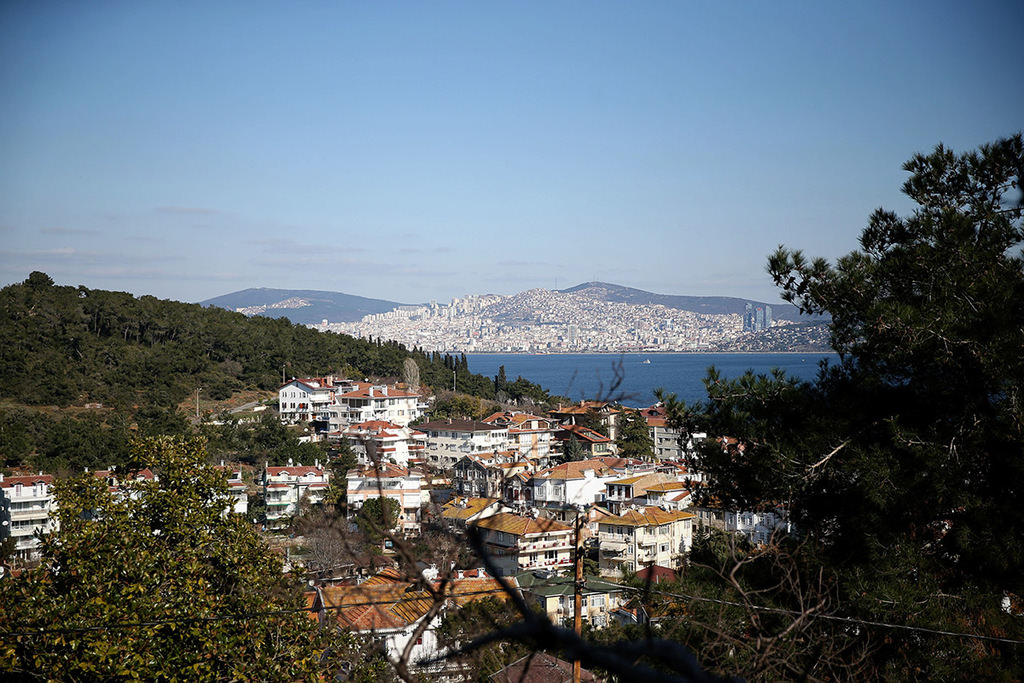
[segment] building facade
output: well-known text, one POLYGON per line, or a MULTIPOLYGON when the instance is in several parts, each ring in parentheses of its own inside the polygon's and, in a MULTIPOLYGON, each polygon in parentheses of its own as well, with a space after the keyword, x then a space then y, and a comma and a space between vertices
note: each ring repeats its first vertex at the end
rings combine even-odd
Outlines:
POLYGON ((35 475, 6 477, 0 473, 0 542, 12 537, 15 543, 14 552, 17 559, 24 562, 38 560, 40 540, 36 537, 36 533, 49 534, 57 529, 56 513, 56 504, 53 495, 53 476, 40 473, 35 475))

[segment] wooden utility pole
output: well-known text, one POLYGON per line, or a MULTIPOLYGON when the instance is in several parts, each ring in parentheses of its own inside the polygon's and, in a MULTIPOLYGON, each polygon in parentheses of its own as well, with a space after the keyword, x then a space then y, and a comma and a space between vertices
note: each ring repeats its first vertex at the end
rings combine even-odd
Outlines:
MULTIPOLYGON (((581 526, 580 512, 577 508, 575 524, 575 533, 574 544, 575 548, 574 557, 575 576, 574 587, 574 620, 573 627, 575 633, 579 639, 582 634, 582 621, 581 617, 582 607, 583 569, 580 534, 581 526)), ((581 664, 578 653, 573 659, 573 683, 581 683, 581 664)))

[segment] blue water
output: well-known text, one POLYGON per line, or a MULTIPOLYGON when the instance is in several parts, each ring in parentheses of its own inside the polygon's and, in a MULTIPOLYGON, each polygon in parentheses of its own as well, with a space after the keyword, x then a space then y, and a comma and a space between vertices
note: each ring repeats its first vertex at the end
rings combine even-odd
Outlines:
POLYGON ((541 385, 553 395, 565 396, 573 400, 615 397, 623 404, 634 407, 648 406, 655 402, 654 389, 661 388, 690 403, 707 400, 703 381, 710 366, 714 366, 724 378, 737 378, 749 369, 759 373, 766 373, 777 367, 783 369, 787 375, 811 381, 817 376, 820 360, 825 359, 835 362, 838 357, 831 353, 749 354, 681 353, 677 354, 561 354, 539 355, 507 354, 466 354, 470 371, 492 377, 496 376, 500 366, 504 366, 507 379, 512 382, 518 375, 541 385), (610 391, 620 369, 622 381, 615 391, 610 391))

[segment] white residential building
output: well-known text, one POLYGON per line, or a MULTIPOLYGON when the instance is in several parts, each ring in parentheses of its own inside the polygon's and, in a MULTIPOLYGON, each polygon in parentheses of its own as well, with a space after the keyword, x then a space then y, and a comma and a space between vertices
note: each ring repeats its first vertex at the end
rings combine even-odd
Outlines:
MULTIPOLYGON (((538 471, 529 479, 528 488, 523 491, 526 505, 537 507, 544 515, 564 521, 574 518, 578 507, 588 506, 596 502, 603 502, 606 490, 606 484, 623 476, 624 470, 613 467, 602 458, 592 459, 565 463, 538 471)), ((623 459, 610 459, 620 461, 623 459)))
POLYGON ((657 565, 674 569, 682 565, 686 553, 692 545, 693 521, 696 517, 693 513, 682 511, 668 511, 655 507, 648 507, 641 510, 631 509, 620 515, 602 519, 599 523, 599 567, 602 576, 621 577, 624 569, 635 572, 648 566, 657 565))
POLYGON ((777 530, 789 533, 793 531, 786 508, 782 506, 778 506, 771 510, 758 512, 729 510, 718 507, 695 507, 691 509, 697 516, 697 524, 727 532, 743 534, 754 545, 766 544, 777 530))
POLYGON ((371 421, 384 421, 403 427, 407 426, 413 421, 424 415, 427 407, 419 393, 387 385, 362 382, 351 382, 344 392, 339 392, 335 398, 335 404, 330 410, 330 432, 340 431, 349 425, 371 421))
POLYGON ((243 480, 242 471, 240 467, 219 465, 214 468, 222 472, 227 478, 229 498, 229 511, 240 515, 246 515, 248 510, 248 497, 247 486, 243 480))
POLYGON ((654 506, 670 510, 684 510, 690 507, 692 499, 692 493, 688 486, 685 482, 677 481, 647 486, 645 494, 647 506, 654 506))
POLYGON ((512 449, 517 450, 521 456, 543 467, 547 465, 552 453, 552 446, 558 426, 554 420, 527 413, 511 411, 493 413, 482 421, 487 423, 508 428, 512 449))
POLYGON ((392 462, 404 467, 409 465, 410 460, 419 460, 425 458, 427 434, 408 426, 402 426, 382 420, 372 420, 351 425, 338 432, 332 432, 331 438, 343 438, 348 441, 360 464, 372 464, 376 462, 392 462))
POLYGON ((614 514, 618 514, 631 505, 644 505, 646 501, 646 494, 648 487, 664 484, 672 483, 673 479, 670 474, 654 472, 648 472, 613 480, 606 484, 605 501, 605 507, 614 514))
POLYGON ((416 428, 427 435, 427 457, 430 464, 444 468, 449 468, 466 455, 510 450, 509 428, 490 424, 481 421, 448 419, 422 423, 416 428))
POLYGON ((330 422, 332 407, 338 394, 348 391, 353 386, 351 382, 329 376, 312 378, 293 379, 279 387, 278 408, 281 421, 289 423, 302 422, 314 422, 321 423, 320 431, 326 431, 330 422))
POLYGON ((266 467, 263 476, 263 485, 268 525, 276 526, 299 513, 304 501, 310 505, 319 503, 329 483, 329 472, 318 464, 313 466, 291 465, 280 467, 266 467))
POLYGON ((572 565, 574 534, 572 527, 550 519, 525 517, 503 512, 480 520, 475 525, 482 535, 483 546, 503 576, 512 576, 526 570, 537 569, 559 570, 572 565))
POLYGON ((423 481, 421 473, 390 463, 382 463, 353 469, 347 473, 347 490, 346 497, 350 514, 358 511, 367 500, 381 497, 393 499, 399 503, 400 513, 396 525, 405 536, 419 535, 422 518, 422 511, 429 499, 423 490, 423 481))
POLYGON ((40 473, 36 475, 6 477, 0 473, 0 542, 12 537, 15 541, 15 557, 23 562, 38 559, 40 542, 35 535, 37 531, 45 535, 56 530, 58 525, 55 517, 56 505, 53 495, 53 476, 40 473))

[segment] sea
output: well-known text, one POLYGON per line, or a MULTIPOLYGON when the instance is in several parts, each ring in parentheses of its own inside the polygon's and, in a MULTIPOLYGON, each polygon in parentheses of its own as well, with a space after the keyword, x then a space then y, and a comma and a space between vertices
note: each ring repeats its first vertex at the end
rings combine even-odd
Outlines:
POLYGON ((751 370, 757 373, 768 373, 774 368, 780 368, 789 376, 804 380, 815 380, 822 360, 837 363, 839 355, 832 353, 669 353, 647 354, 466 354, 469 371, 494 378, 502 365, 509 382, 520 376, 542 386, 552 395, 564 396, 573 400, 601 398, 612 398, 629 407, 646 407, 656 402, 654 391, 660 388, 691 404, 708 399, 703 382, 710 367, 714 367, 723 378, 734 379, 751 370))

